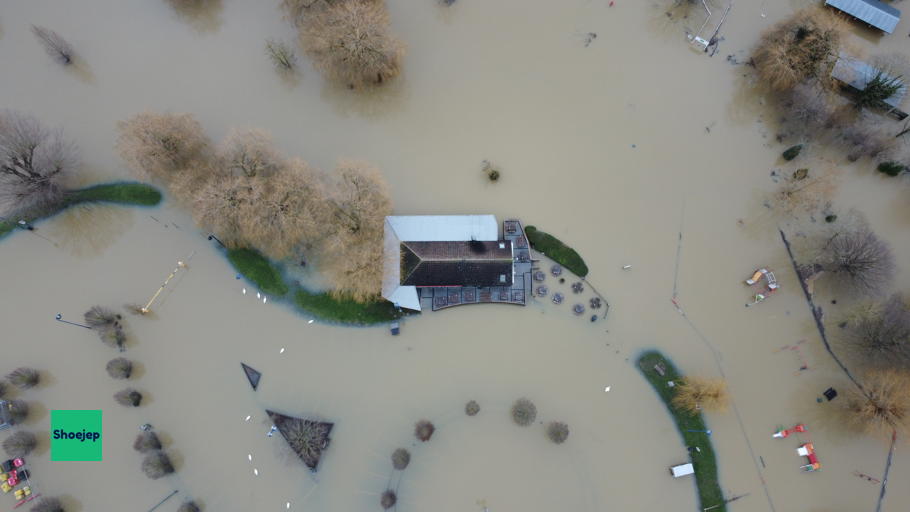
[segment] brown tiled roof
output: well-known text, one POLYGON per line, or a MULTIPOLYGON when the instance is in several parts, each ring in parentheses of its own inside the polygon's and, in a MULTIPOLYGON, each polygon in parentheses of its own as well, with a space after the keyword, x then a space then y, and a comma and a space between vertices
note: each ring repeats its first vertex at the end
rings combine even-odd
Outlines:
POLYGON ((400 243, 401 257, 401 285, 410 286, 510 286, 512 282, 512 253, 511 240, 499 241, 407 242, 400 243))

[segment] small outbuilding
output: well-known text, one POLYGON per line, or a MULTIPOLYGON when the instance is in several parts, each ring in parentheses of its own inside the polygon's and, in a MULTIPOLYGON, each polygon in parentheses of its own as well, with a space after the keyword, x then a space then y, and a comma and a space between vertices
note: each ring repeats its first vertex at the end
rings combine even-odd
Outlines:
POLYGON ((0 431, 10 428, 12 425, 12 418, 10 412, 10 407, 8 402, 0 399, 0 431))
MULTIPOLYGON (((831 77, 840 82, 845 86, 856 91, 863 91, 874 80, 878 78, 888 80, 900 80, 900 77, 893 77, 882 70, 870 64, 860 60, 845 53, 841 52, 831 72, 831 77)), ((900 88, 891 96, 882 100, 883 107, 888 109, 901 120, 908 115, 899 109, 907 93, 907 88, 906 84, 901 83, 900 88)))
POLYGON ((687 463, 670 467, 670 471, 673 477, 676 478, 689 475, 694 474, 694 468, 692 463, 687 463))
POLYGON ((877 0, 826 0, 825 5, 833 7, 888 34, 892 33, 895 29, 900 19, 901 12, 892 6, 877 0))

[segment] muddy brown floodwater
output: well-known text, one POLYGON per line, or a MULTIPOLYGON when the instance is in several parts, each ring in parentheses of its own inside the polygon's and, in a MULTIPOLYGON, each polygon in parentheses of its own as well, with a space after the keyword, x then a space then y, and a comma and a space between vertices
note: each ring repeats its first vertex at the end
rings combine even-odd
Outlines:
MULTIPOLYGON (((612 303, 608 320, 592 324, 569 313, 570 303, 464 307, 408 319, 396 339, 385 328, 351 329, 313 323, 280 304, 258 302, 188 216, 168 200, 156 209, 95 208, 72 211, 39 224, 38 235, 20 232, 0 242, 0 372, 31 365, 45 372, 41 388, 19 394, 33 405, 27 427, 46 434, 52 409, 104 409, 104 462, 49 463, 47 441, 32 458, 34 486, 45 494, 62 495, 73 511, 147 510, 173 490, 180 492, 157 510, 175 511, 182 497, 195 497, 212 510, 366 511, 379 509, 379 494, 389 485, 398 489, 400 511, 697 510, 694 480, 670 478, 666 468, 688 456, 669 416, 632 363, 641 349, 658 347, 686 373, 727 377, 739 413, 707 414, 726 495, 749 495, 729 506, 736 511, 872 511, 880 488, 851 474, 856 470, 881 478, 888 446, 883 440, 845 433, 826 419, 838 404, 814 400, 829 385, 846 390, 845 379, 824 351, 763 199, 773 187, 770 170, 795 168, 782 162, 771 115, 727 55, 745 60, 760 31, 802 4, 786 0, 738 1, 724 26, 720 51, 713 59, 688 47, 683 32, 700 20, 671 21, 657 1, 616 0, 458 2, 447 8, 433 1, 389 1, 393 28, 409 46, 401 78, 376 94, 357 95, 328 86, 302 55, 296 84, 277 77, 263 52, 266 37, 294 38, 275 3, 226 0, 199 17, 177 14, 166 1, 72 3, 12 0, 0 7, 0 106, 33 113, 49 126, 61 126, 82 150, 86 182, 131 177, 114 150, 115 123, 145 109, 193 113, 216 141, 233 126, 267 128, 283 150, 327 169, 340 157, 359 157, 378 164, 391 184, 396 212, 404 214, 491 213, 536 225, 575 246, 592 268, 589 278, 612 303), (110 396, 122 386, 103 372, 114 353, 87 330, 53 321, 56 313, 75 321, 93 304, 117 306, 147 299, 175 265, 192 254, 189 268, 170 284, 152 318, 128 316, 128 356, 139 364, 133 384, 147 396, 137 409, 118 407, 110 396), (286 452, 280 437, 268 438, 267 408, 334 421, 333 442, 314 476, 286 452), (146 421, 161 433, 179 471, 155 482, 144 478, 131 440, 146 421), (510 424, 509 405, 523 395, 538 405, 538 421, 565 420, 572 431, 565 445, 552 445, 539 426, 523 429, 510 424), (70 41, 82 59, 75 73, 49 60, 28 30, 32 23, 52 28, 70 41), (801 473, 794 440, 771 440, 776 426, 805 422, 825 468, 814 474, 801 473), (756 266, 772 266, 783 284, 782 292, 756 307, 743 308, 750 297, 742 282, 756 266), (412 463, 402 474, 393 474, 388 455, 399 446, 412 450, 412 463), (438 427, 432 441, 415 446, 413 423, 425 417, 438 427), (264 373, 258 392, 252 393, 239 368, 241 360, 264 373), (479 171, 483 159, 494 161, 504 172, 499 184, 488 184, 479 171), (778 349, 805 339, 800 352, 810 368, 800 373, 800 353, 778 349), (472 398, 482 405, 478 417, 465 417, 462 406, 472 398), (684 318, 669 301, 676 288, 684 318)), ((904 263, 910 253, 910 200, 905 183, 812 151, 802 162, 839 166, 843 177, 836 208, 861 210, 904 263)), ((897 448, 884 510, 910 509, 910 469, 905 442, 897 448)), ((857 41, 871 52, 906 49, 906 21, 893 35, 877 39, 855 27, 857 41)), ((894 289, 908 291, 910 265, 903 265, 894 289)))

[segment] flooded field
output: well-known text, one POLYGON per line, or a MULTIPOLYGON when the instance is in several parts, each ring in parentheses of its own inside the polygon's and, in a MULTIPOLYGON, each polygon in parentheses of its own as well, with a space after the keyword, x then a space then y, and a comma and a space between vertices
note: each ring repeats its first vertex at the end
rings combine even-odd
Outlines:
MULTIPOLYGON (((24 365, 42 370, 41 386, 15 394, 32 406, 26 427, 46 436, 52 409, 104 410, 104 462, 50 462, 46 439, 31 458, 33 483, 44 494, 62 496, 68 511, 148 510, 174 490, 180 491, 156 510, 174 512, 183 498, 195 498, 208 510, 380 511, 379 496, 389 486, 398 489, 398 511, 698 510, 694 479, 671 479, 666 468, 688 457, 667 411, 633 364, 641 350, 657 347, 688 374, 727 377, 735 408, 707 415, 726 496, 748 495, 728 506, 733 511, 850 511, 874 509, 881 487, 853 475, 856 470, 881 479, 889 443, 841 430, 834 419, 837 402, 815 402, 829 385, 845 392, 849 383, 825 351, 777 231, 779 225, 795 236, 804 224, 774 216, 761 204, 775 186, 769 173, 797 168, 781 160, 774 115, 746 79, 748 54, 761 31, 807 2, 776 0, 737 2, 723 28, 719 52, 712 58, 691 48, 684 35, 701 21, 670 18, 658 0, 458 1, 448 7, 432 1, 389 0, 392 28, 409 46, 401 77, 379 91, 361 95, 328 85, 302 54, 295 82, 277 76, 263 52, 265 38, 295 39, 275 2, 221 1, 202 13, 179 14, 166 1, 91 2, 11 1, 0 7, 0 108, 32 113, 48 126, 60 126, 82 151, 84 183, 133 178, 114 149, 117 122, 144 110, 194 113, 214 141, 236 126, 268 129, 281 149, 326 169, 342 156, 366 159, 384 171, 398 215, 488 213, 538 226, 574 246, 592 268, 588 279, 611 303, 608 319, 593 324, 546 300, 519 307, 488 305, 429 312, 406 319, 397 338, 383 328, 345 328, 317 323, 281 304, 257 302, 217 248, 168 197, 160 208, 78 207, 0 241, 0 373, 24 365), (112 394, 125 386, 105 375, 104 364, 117 354, 86 329, 54 321, 55 314, 77 322, 91 305, 117 306, 147 301, 180 259, 189 263, 166 288, 151 317, 127 315, 127 356, 138 364, 131 384, 146 396, 135 410, 114 404, 112 394), (333 421, 336 425, 318 473, 309 473, 278 436, 270 437, 266 408, 333 421), (176 475, 152 481, 143 475, 131 442, 144 422, 155 425, 176 465, 176 475), (564 420, 572 432, 563 446, 548 442, 541 426, 522 429, 509 419, 510 404, 524 395, 537 404, 539 421, 564 420), (28 29, 31 23, 49 27, 69 39, 81 58, 74 72, 49 60, 28 29), (794 440, 771 440, 776 427, 805 422, 825 469, 803 474, 794 440), (775 269, 783 291, 753 308, 743 280, 760 265, 775 269), (438 428, 428 444, 413 439, 413 423, 426 417, 438 428), (412 450, 411 466, 393 473, 388 455, 398 446, 412 450), (479 171, 485 158, 502 168, 502 180, 491 185, 479 171), (264 374, 254 393, 240 371, 241 360, 264 374), (482 406, 478 417, 466 417, 463 404, 472 398, 482 406)), ((910 184, 875 173, 870 162, 844 163, 843 158, 812 148, 804 163, 840 169, 837 211, 859 210, 904 263, 910 253, 910 184)), ((910 461, 904 440, 897 446, 883 510, 907 510, 910 498, 910 461)), ((906 50, 906 22, 882 39, 854 26, 854 41, 871 52, 906 50)), ((910 265, 902 265, 893 291, 910 290, 910 265)), ((823 294, 826 315, 836 315, 849 305, 823 294)), ((571 291, 548 276, 550 291, 571 291)), ((0 510, 12 509, 13 497, 3 495, 0 510)))

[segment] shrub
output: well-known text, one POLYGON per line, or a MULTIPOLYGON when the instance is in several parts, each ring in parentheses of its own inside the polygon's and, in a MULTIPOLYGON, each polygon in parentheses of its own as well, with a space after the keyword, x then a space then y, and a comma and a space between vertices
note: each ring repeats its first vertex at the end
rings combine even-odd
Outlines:
POLYGON ((130 377, 132 370, 132 362, 127 359, 120 357, 109 360, 106 366, 106 370, 110 377, 116 379, 127 379, 130 377))
POLYGON ((476 401, 472 400, 465 405, 465 411, 466 415, 470 416, 474 416, 478 414, 480 410, 480 406, 476 401))
POLYGON ((174 189, 173 179, 180 175, 196 175, 208 169, 200 163, 210 158, 211 146, 200 125, 191 114, 160 114, 152 112, 144 112, 118 123, 119 136, 117 146, 121 156, 132 170, 141 174, 166 183, 174 189))
POLYGON ((403 448, 397 448, 392 454, 391 458, 394 469, 399 470, 404 470, 409 464, 411 457, 409 451, 403 448))
POLYGON ((114 394, 115 401, 120 404, 126 406, 138 407, 141 403, 142 397, 141 393, 136 390, 131 388, 127 388, 114 394))
POLYGON ((904 88, 904 84, 901 77, 892 77, 879 70, 867 84, 865 88, 861 90, 857 90, 854 95, 854 100, 858 108, 871 107, 877 107, 882 105, 884 101, 892 97, 904 88))
POLYGON ((880 370, 870 373, 864 380, 864 391, 853 388, 849 390, 845 404, 848 415, 848 421, 854 426, 873 434, 889 435, 895 430, 904 433, 910 432, 910 375, 906 371, 890 370, 880 370))
POLYGON ((725 381, 721 379, 714 379, 699 377, 685 377, 676 385, 676 391, 672 402, 675 407, 696 415, 700 410, 713 411, 724 411, 730 402, 725 381))
POLYGON ((426 420, 419 420, 415 425, 415 437, 422 442, 429 441, 435 431, 435 427, 430 421, 426 420))
POLYGON ((96 332, 103 343, 116 348, 122 348, 126 340, 126 336, 122 324, 122 316, 107 308, 101 306, 95 305, 84 314, 85 323, 96 332))
POLYGON ((193 501, 187 501, 182 503, 180 507, 178 508, 177 512, 200 512, 201 508, 193 501))
POLYGON ((54 497, 45 497, 39 499, 36 503, 30 510, 30 512, 66 512, 60 500, 54 497))
POLYGON ((397 497, 396 493, 392 490, 388 488, 381 496, 380 503, 383 509, 387 510, 393 507, 397 502, 397 497))
POLYGON ((904 165, 894 161, 886 161, 881 163, 877 166, 877 170, 889 176, 893 177, 897 176, 906 170, 906 168, 904 165))
POLYGON ((288 288, 282 277, 280 269, 255 249, 230 249, 227 254, 229 260, 234 267, 248 279, 265 292, 271 295, 280 296, 287 294, 288 288))
POLYGON ((795 159, 800 153, 803 148, 803 144, 797 144, 785 150, 782 154, 783 158, 788 161, 795 159))
POLYGON ((762 36, 753 55, 753 61, 760 79, 774 89, 781 90, 789 89, 809 78, 826 79, 834 62, 837 58, 845 36, 845 23, 841 17, 826 10, 810 8, 798 12, 768 29, 762 36))
POLYGON ((879 293, 891 282, 896 271, 890 247, 864 224, 856 228, 848 229, 835 233, 822 248, 816 262, 830 277, 834 284, 859 295, 874 295, 879 293))
POLYGON ((306 466, 315 472, 317 468, 323 452, 328 447, 330 440, 329 435, 333 427, 333 423, 322 422, 300 418, 291 417, 271 411, 267 411, 268 416, 294 452, 299 456, 306 466))
POLYGON ((55 32, 51 30, 38 26, 32 25, 31 29, 33 33, 38 39, 40 43, 44 46, 46 53, 61 64, 66 65, 72 64, 74 59, 74 52, 70 44, 55 32))
POLYGON ((400 71, 400 61, 404 51, 403 45, 389 33, 389 19, 385 2, 381 0, 338 0, 336 1, 317 1, 299 21, 300 41, 304 50, 314 61, 315 66, 326 74, 329 78, 352 88, 381 84, 398 75, 400 71))
POLYGON ((175 471, 169 458, 164 452, 158 450, 150 452, 146 455, 142 462, 142 470, 150 479, 158 479, 175 471))
POLYGON ((20 424, 27 418, 29 411, 29 406, 25 401, 19 400, 12 400, 7 403, 12 424, 20 424))
POLYGON ((525 398, 517 399, 511 409, 511 415, 514 422, 520 426, 528 426, 535 421, 537 414, 536 406, 529 400, 525 398))
POLYGON ((36 369, 21 367, 16 369, 7 375, 7 380, 19 389, 28 389, 37 385, 40 380, 40 374, 36 369))
POLYGON ((569 435, 569 429, 566 423, 553 421, 555 422, 550 422, 547 428, 547 437, 553 442, 557 444, 561 444, 566 441, 569 435))
POLYGON ((483 160, 482 171, 488 178, 492 182, 496 182, 501 178, 500 171, 494 167, 492 163, 487 160, 483 160))
POLYGON ((551 235, 539 230, 534 226, 529 225, 525 229, 525 233, 532 248, 542 253, 563 266, 573 273, 580 277, 585 277, 588 273, 588 268, 586 264, 579 254, 573 249, 551 235))
POLYGON ((138 434, 133 444, 133 449, 141 453, 144 453, 155 450, 161 450, 162 445, 158 437, 154 432, 148 431, 143 431, 138 434))
POLYGON ((34 450, 37 445, 37 438, 33 433, 24 431, 17 431, 5 439, 2 444, 4 450, 10 458, 16 458, 25 457, 34 450))

